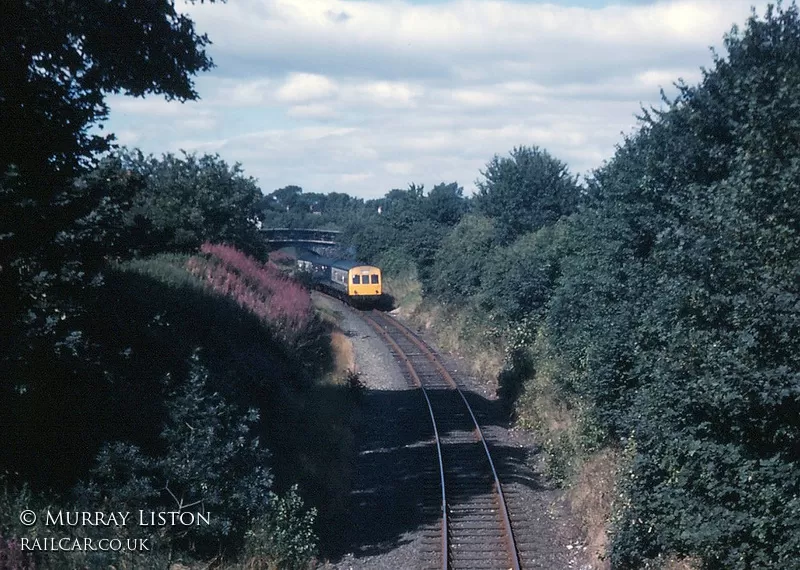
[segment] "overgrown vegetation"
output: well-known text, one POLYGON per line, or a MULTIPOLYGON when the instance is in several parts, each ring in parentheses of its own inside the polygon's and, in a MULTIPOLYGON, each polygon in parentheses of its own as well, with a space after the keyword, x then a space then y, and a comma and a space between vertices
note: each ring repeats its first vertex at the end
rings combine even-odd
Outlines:
POLYGON ((329 327, 313 315, 307 292, 261 262, 267 251, 258 231, 262 194, 254 181, 216 156, 151 156, 113 148, 113 138, 92 134, 107 116, 105 93, 156 94, 179 100, 194 99, 193 75, 213 66, 205 51, 208 40, 167 0, 130 5, 111 1, 94 5, 91 18, 60 3, 26 0, 4 7, 0 50, 6 59, 0 79, 0 125, 5 143, 0 151, 0 292, 4 321, 0 355, 0 401, 4 406, 0 437, 0 565, 4 568, 90 568, 158 566, 198 561, 303 568, 312 563, 317 543, 316 526, 333 516, 346 493, 350 450, 348 389, 326 381, 332 364, 329 327), (41 515, 46 510, 206 513, 210 522, 196 525, 69 527, 43 524, 41 515), (21 551, 21 539, 147 539, 147 551, 21 551), (41 516, 34 526, 23 526, 18 517, 27 508, 41 516))
MULTIPOLYGON (((111 141, 88 133, 107 113, 102 94, 113 91, 194 99, 192 75, 211 66, 204 37, 167 0, 152 3, 134 18, 112 1, 91 21, 47 3, 31 0, 12 5, 16 33, 2 35, 10 73, 0 75, 0 130, 13 138, 0 152, 0 286, 5 316, 0 362, 2 513, 16 513, 26 506, 166 508, 178 500, 217 513, 212 526, 154 534, 153 562, 237 556, 255 568, 304 568, 315 554, 316 531, 342 506, 349 475, 347 413, 361 387, 344 351, 331 355, 330 327, 312 313, 306 293, 266 264, 256 225, 342 228, 354 256, 383 266, 393 298, 422 320, 444 324, 445 345, 468 347, 482 373, 493 376, 517 424, 537 431, 555 479, 571 485, 576 508, 586 516, 591 545, 615 568, 668 567, 682 559, 707 569, 792 568, 800 557, 800 199, 800 16, 796 5, 771 7, 725 37, 725 50, 696 86, 678 83, 678 95, 659 110, 643 110, 639 129, 623 140, 614 157, 579 185, 563 163, 539 147, 522 146, 490 160, 471 199, 456 182, 392 190, 377 201, 305 192, 291 185, 263 197, 253 181, 215 156, 146 157, 134 150, 107 154, 111 141), (351 371, 347 384, 326 381, 332 368, 351 371), (600 480, 601 498, 586 490, 600 480)), ((0 558, 6 566, 123 566, 135 559, 100 554, 68 559, 22 553, 17 538, 46 527, 22 528, 14 515, 0 525, 0 558)))
MULTIPOLYGON (((535 430, 548 453, 552 474, 564 482, 588 481, 587 472, 617 478, 603 489, 616 497, 592 508, 613 509, 608 562, 615 568, 656 567, 687 558, 706 569, 791 568, 800 557, 800 383, 800 290, 800 202, 797 191, 800 178, 800 18, 795 3, 752 16, 743 30, 734 29, 725 38, 726 57, 717 56, 696 87, 679 82, 677 98, 663 101, 663 110, 642 110, 639 130, 627 137, 610 161, 595 171, 580 188, 561 162, 537 147, 521 147, 488 162, 474 199, 450 192, 443 208, 455 215, 432 216, 433 197, 414 185, 371 203, 349 234, 361 257, 385 265, 389 290, 396 274, 407 293, 415 276, 424 298, 408 298, 420 320, 436 320, 447 346, 459 343, 486 362, 506 354, 498 385, 519 423, 535 430)), ((598 533, 592 542, 600 548, 606 539, 598 533)), ((580 505, 592 504, 578 491, 580 505)))
MULTIPOLYGON (((212 515, 211 524, 149 535, 152 556, 183 556, 185 560, 222 555, 229 558, 258 544, 258 559, 265 564, 273 556, 301 568, 315 553, 314 515, 306 511, 296 490, 281 499, 274 491, 298 481, 305 487, 308 501, 326 508, 322 521, 337 514, 348 485, 350 445, 348 388, 319 383, 330 364, 330 342, 326 326, 313 315, 307 293, 277 272, 230 247, 206 244, 199 256, 166 255, 123 263, 109 271, 94 305, 86 308, 92 319, 87 341, 104 367, 102 377, 86 379, 92 389, 90 397, 80 405, 64 408, 62 399, 31 387, 14 400, 21 408, 10 416, 24 445, 18 448, 15 467, 25 480, 42 481, 34 476, 51 458, 40 456, 44 445, 55 445, 65 460, 46 470, 48 486, 80 478, 58 503, 64 509, 93 511, 103 504, 109 509, 134 512, 179 510, 177 501, 212 515), (285 522, 295 539, 292 543, 256 540, 266 519, 273 530, 285 522), (28 411, 46 406, 53 412, 32 418, 28 411)), ((38 560, 47 568, 79 563, 68 552, 38 560)), ((88 557, 83 563, 104 566, 118 559, 107 554, 88 557)), ((30 536, 29 528, 3 527, 3 536, 30 536)), ((70 394, 67 386, 58 395, 70 394)))

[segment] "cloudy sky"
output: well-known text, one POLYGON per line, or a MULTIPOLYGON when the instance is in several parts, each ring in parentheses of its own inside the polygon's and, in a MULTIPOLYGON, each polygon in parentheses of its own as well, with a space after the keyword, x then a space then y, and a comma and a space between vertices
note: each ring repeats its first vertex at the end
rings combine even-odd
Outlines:
POLYGON ((309 191, 341 191, 364 197, 376 197, 414 182, 429 188, 440 181, 457 181, 470 192, 482 168, 494 154, 504 155, 516 145, 538 145, 567 163, 574 174, 584 174, 612 156, 615 146, 635 125, 639 105, 658 105, 660 86, 673 93, 672 83, 680 77, 692 84, 700 79, 700 66, 711 66, 710 45, 722 51, 722 36, 735 23, 744 24, 754 3, 763 14, 763 3, 752 0, 552 0, 548 3, 505 0, 230 0, 225 4, 185 6, 201 32, 207 32, 214 44, 209 49, 218 67, 196 79, 201 101, 183 104, 152 97, 139 99, 111 96, 109 127, 123 144, 157 154, 181 150, 217 153, 228 162, 241 162, 246 173, 257 178, 264 193, 294 183, 309 191))

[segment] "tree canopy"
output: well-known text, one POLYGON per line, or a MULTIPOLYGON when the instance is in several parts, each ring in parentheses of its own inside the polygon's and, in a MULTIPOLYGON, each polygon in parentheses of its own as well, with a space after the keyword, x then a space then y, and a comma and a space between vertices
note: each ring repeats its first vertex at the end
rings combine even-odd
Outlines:
POLYGON ((90 133, 90 128, 107 117, 108 108, 103 99, 109 93, 122 93, 133 96, 162 95, 169 99, 188 100, 197 98, 192 77, 199 72, 209 70, 213 63, 204 50, 209 42, 207 36, 197 34, 189 17, 176 11, 174 0, 87 0, 8 0, 4 5, 0 31, 0 66, 0 129, 7 144, 0 146, 0 174, 5 174, 12 165, 23 178, 39 179, 47 174, 67 178, 77 172, 94 154, 107 148, 110 138, 90 133))
POLYGON ((501 239, 508 242, 523 234, 553 223, 561 217, 575 211, 579 197, 579 189, 576 179, 570 175, 566 164, 551 156, 547 151, 535 146, 531 147, 520 146, 513 149, 508 157, 495 156, 482 172, 483 179, 476 182, 478 189, 475 199, 477 211, 496 220, 501 239))

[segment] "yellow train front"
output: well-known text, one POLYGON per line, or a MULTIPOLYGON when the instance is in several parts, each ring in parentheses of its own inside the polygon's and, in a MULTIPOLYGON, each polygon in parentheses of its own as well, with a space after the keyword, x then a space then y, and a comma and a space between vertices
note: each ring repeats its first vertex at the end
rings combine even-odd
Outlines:
POLYGON ((309 253, 304 253, 297 256, 297 265, 301 270, 309 272, 318 286, 339 297, 357 305, 367 305, 377 303, 382 297, 382 274, 379 268, 355 261, 332 259, 309 253))

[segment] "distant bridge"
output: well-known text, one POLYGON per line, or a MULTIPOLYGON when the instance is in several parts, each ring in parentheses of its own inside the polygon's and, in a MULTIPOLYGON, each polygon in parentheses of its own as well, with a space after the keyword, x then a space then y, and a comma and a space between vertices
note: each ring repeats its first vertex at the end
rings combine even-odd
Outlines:
POLYGON ((265 234, 267 242, 275 245, 306 244, 332 246, 339 244, 339 237, 342 232, 337 230, 305 229, 297 228, 262 228, 261 231, 265 234))

